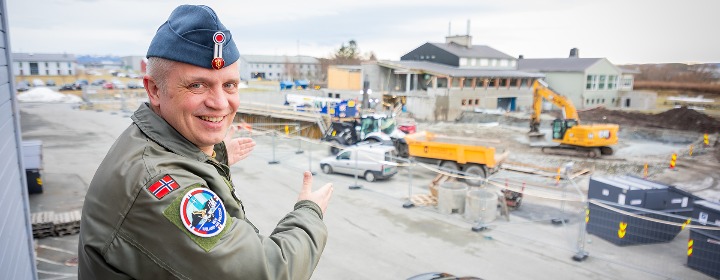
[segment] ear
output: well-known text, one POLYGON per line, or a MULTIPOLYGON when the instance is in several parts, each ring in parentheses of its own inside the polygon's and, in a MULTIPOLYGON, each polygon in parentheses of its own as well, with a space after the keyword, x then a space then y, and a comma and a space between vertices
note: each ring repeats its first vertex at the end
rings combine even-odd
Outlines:
POLYGON ((147 75, 146 74, 143 78, 143 80, 144 86, 148 96, 150 102, 153 107, 158 107, 160 106, 160 102, 159 98, 160 90, 157 84, 153 79, 153 78, 147 75))

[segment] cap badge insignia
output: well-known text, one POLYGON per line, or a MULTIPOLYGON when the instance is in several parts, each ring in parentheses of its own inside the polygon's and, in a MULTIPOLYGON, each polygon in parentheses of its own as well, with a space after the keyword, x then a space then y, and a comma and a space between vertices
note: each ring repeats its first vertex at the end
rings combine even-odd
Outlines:
POLYGON ((217 31, 213 36, 213 40, 215 44, 214 47, 214 57, 211 63, 212 63, 212 67, 217 70, 223 68, 225 63, 223 57, 222 59, 222 54, 223 44, 226 38, 224 33, 220 31, 217 31))
POLYGON ((182 224, 194 235, 202 237, 212 237, 217 235, 222 231, 225 226, 226 220, 226 214, 224 206, 218 195, 206 188, 195 188, 185 194, 180 203, 180 216, 182 224))

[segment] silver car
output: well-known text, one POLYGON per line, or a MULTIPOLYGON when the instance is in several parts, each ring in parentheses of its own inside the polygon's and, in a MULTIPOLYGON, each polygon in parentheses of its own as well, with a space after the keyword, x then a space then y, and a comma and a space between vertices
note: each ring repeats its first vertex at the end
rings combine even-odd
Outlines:
POLYGON ((335 156, 326 158, 320 161, 320 166, 324 173, 329 174, 336 173, 362 176, 367 182, 372 182, 378 179, 387 179, 397 173, 397 164, 394 160, 396 152, 394 147, 387 145, 362 143, 357 145, 349 147, 341 151, 335 156))

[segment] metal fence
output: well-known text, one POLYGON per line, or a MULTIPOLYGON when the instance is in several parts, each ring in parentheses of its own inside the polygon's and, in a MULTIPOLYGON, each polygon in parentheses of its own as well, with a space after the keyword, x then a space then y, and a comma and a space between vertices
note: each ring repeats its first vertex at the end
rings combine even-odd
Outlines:
MULTIPOLYGON (((587 198, 589 176, 587 170, 574 170, 571 162, 558 167, 559 172, 532 174, 503 169, 490 175, 479 188, 463 184, 463 179, 477 179, 466 174, 411 160, 396 158, 399 173, 386 182, 364 183, 361 175, 333 177, 336 187, 346 184, 350 189, 375 192, 396 199, 398 206, 440 215, 477 233, 479 239, 500 240, 542 252, 551 248, 556 258, 576 261, 581 267, 586 261, 607 266, 607 270, 592 270, 596 277, 615 279, 710 279, 720 277, 720 217, 702 219, 694 218, 692 210, 652 210, 587 198)), ((300 136, 307 127, 296 125, 287 130, 283 124, 254 124, 252 132, 240 132, 266 145, 258 145, 253 155, 267 159, 269 164, 280 164, 287 168, 317 173, 320 169, 318 163, 319 158, 328 156, 329 144, 300 136)))

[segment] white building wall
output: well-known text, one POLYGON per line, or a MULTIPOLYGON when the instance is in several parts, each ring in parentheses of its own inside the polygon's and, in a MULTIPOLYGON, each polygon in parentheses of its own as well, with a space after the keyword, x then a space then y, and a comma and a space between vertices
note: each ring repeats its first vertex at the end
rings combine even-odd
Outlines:
POLYGON ((19 112, 11 72, 12 65, 9 37, 7 30, 7 16, 5 1, 0 1, 0 156, 0 194, 0 213, 2 213, 0 232, 0 279, 37 279, 37 273, 34 255, 27 186, 21 153, 21 137, 19 121, 19 112))

